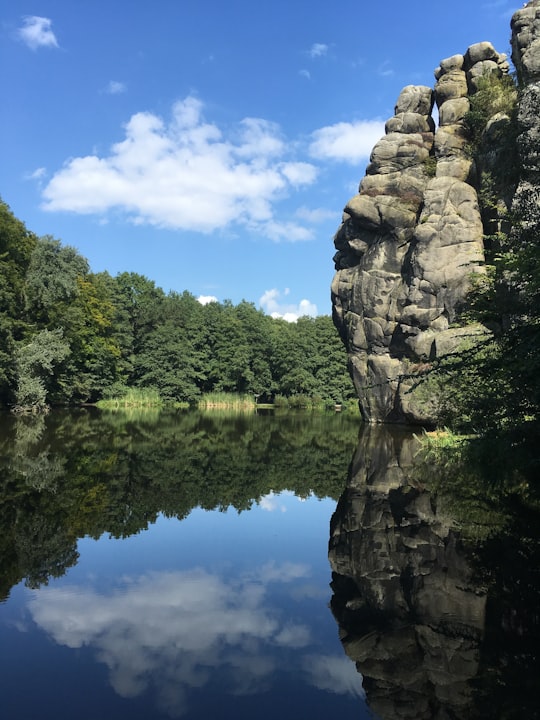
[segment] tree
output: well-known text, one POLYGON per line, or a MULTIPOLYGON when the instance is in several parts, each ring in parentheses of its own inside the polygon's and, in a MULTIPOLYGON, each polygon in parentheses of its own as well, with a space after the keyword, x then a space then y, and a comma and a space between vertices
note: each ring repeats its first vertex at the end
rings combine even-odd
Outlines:
POLYGON ((29 321, 50 327, 61 325, 66 311, 68 307, 78 295, 80 291, 79 279, 84 277, 89 273, 88 261, 73 248, 69 246, 63 246, 60 241, 46 235, 38 240, 32 253, 26 274, 25 283, 26 307, 29 321))
POLYGON ((23 337, 26 330, 24 314, 25 277, 32 253, 37 243, 37 237, 26 229, 25 225, 14 216, 7 204, 0 200, 0 404, 6 404, 12 400, 16 373, 15 364, 15 349, 17 341, 23 337))
POLYGON ((69 356, 70 352, 69 346, 64 339, 62 329, 50 331, 46 329, 37 333, 29 343, 20 345, 17 349, 16 354, 17 385, 16 400, 18 407, 23 410, 41 411, 47 408, 49 391, 56 367, 69 356))
POLYGON ((145 337, 144 343, 134 361, 134 372, 137 386, 150 388, 158 390, 162 399, 186 402, 192 402, 199 397, 202 377, 197 353, 185 328, 174 324, 169 320, 158 327, 145 337))

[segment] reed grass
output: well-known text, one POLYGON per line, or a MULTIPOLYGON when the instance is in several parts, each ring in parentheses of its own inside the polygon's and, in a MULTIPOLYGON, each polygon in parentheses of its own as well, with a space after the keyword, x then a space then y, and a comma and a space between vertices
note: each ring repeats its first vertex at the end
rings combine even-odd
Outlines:
POLYGON ((133 388, 126 391, 124 395, 116 397, 99 400, 96 404, 100 409, 123 409, 130 408, 157 407, 163 405, 163 401, 158 391, 150 389, 141 389, 133 388))
POLYGON ((250 411, 256 409, 256 403, 254 395, 241 395, 232 393, 220 392, 212 392, 204 395, 198 402, 198 408, 202 410, 222 410, 220 409, 250 411))

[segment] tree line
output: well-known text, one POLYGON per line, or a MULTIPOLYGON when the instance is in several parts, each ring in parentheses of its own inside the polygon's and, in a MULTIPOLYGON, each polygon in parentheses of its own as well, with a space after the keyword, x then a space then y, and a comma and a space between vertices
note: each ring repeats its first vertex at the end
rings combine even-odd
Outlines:
POLYGON ((92 273, 87 260, 75 249, 50 236, 37 237, 0 200, 0 404, 5 407, 43 409, 51 405, 93 403, 103 398, 122 396, 129 388, 155 390, 164 401, 193 403, 203 394, 214 392, 252 394, 269 401, 279 395, 286 398, 304 396, 324 402, 341 402, 355 397, 346 367, 346 355, 329 316, 302 317, 295 324, 270 317, 250 303, 213 302, 203 306, 190 292, 166 292, 145 276, 125 271, 113 277, 108 272, 92 273))

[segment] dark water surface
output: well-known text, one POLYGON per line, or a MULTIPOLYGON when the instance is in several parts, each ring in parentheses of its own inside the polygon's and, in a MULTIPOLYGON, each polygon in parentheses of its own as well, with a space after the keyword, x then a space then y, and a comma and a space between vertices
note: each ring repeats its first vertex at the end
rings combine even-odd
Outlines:
POLYGON ((82 411, 24 418, 0 417, 0 710, 2 719, 130 720, 160 718, 415 718, 538 717, 539 553, 537 512, 486 500, 483 488, 463 494, 463 486, 441 488, 417 462, 418 441, 409 433, 359 427, 356 417, 311 415, 121 414, 82 411))

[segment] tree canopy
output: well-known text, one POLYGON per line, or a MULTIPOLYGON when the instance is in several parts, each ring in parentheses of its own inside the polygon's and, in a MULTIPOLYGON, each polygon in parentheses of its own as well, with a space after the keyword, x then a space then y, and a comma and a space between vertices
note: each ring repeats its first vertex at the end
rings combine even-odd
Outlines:
POLYGON ((38 410, 48 406, 85 403, 125 393, 129 388, 157 391, 162 400, 193 403, 204 393, 219 392, 250 394, 269 400, 277 396, 305 396, 328 402, 343 402, 355 396, 347 371, 345 351, 329 316, 300 318, 296 324, 272 318, 247 301, 201 304, 189 291, 166 293, 150 279, 137 273, 123 272, 114 277, 105 272, 93 274, 86 259, 75 249, 50 236, 38 237, 27 230, 5 203, 0 203, 0 405, 38 410))

